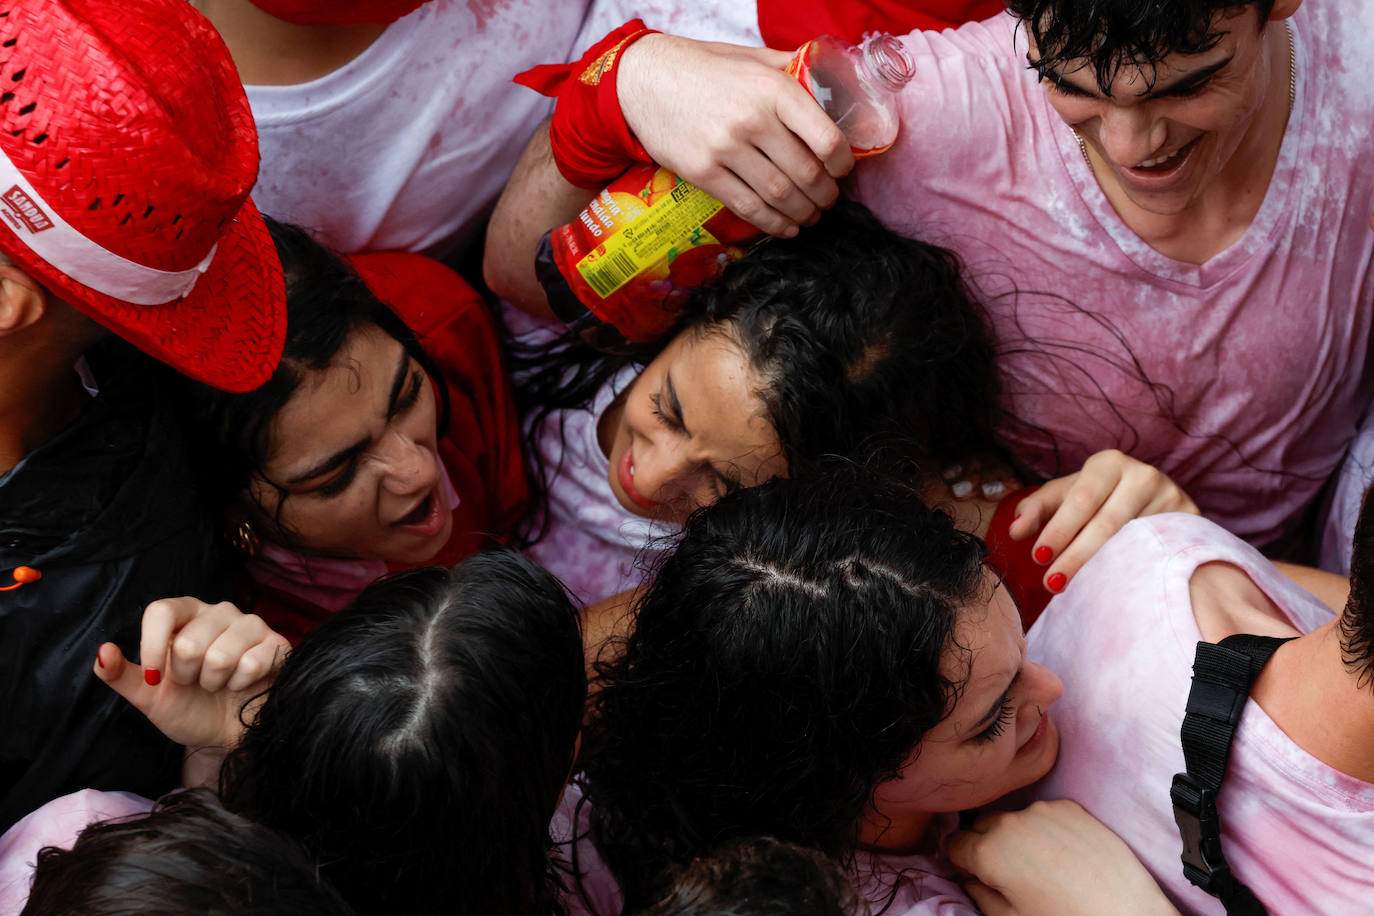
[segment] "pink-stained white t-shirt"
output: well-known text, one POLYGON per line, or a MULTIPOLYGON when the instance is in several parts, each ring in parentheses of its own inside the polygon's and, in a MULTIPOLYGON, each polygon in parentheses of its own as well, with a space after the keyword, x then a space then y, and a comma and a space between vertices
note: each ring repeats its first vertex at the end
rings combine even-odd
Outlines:
MULTIPOLYGON (((1039 799, 1072 798, 1123 838, 1183 913, 1222 913, 1220 903, 1185 881, 1180 863, 1181 843, 1168 796, 1173 775, 1185 769, 1179 737, 1199 634, 1188 585, 1200 564, 1227 561, 1243 570, 1303 633, 1330 621, 1333 611, 1283 576, 1255 550, 1204 519, 1189 515, 1166 514, 1133 521, 1101 548, 1051 604, 1028 634, 1028 656, 1058 674, 1064 682, 1064 696, 1051 710, 1061 734, 1060 760, 1034 791, 1039 799)), ((1236 875, 1276 914, 1352 914, 1369 912, 1374 900, 1374 786, 1337 771, 1296 746, 1253 700, 1246 701, 1219 800, 1224 854, 1236 875)))
POLYGON ((1374 5, 1309 2, 1293 17, 1296 99, 1267 193, 1250 227, 1238 241, 1199 266, 1161 256, 1125 226, 1098 186, 1069 127, 1053 111, 1026 60, 1027 39, 1009 14, 941 33, 917 32, 902 40, 915 61, 915 77, 901 95, 901 134, 892 151, 860 163, 851 189, 890 226, 955 250, 991 312, 1009 413, 1053 434, 1052 441, 1030 428, 1008 427, 1013 452, 1044 477, 1074 471, 1093 452, 1115 446, 1166 471, 1197 501, 1204 514, 1257 545, 1274 541, 1311 501, 1337 464, 1374 391, 1367 363, 1374 307, 1374 234, 1367 223, 1374 204, 1374 83, 1374 5))
MULTIPOLYGON (((851 876, 857 890, 871 905, 873 912, 889 916, 978 916, 979 911, 954 880, 954 869, 941 857, 917 855, 899 856, 858 853, 851 876)), ((576 872, 568 881, 563 903, 571 916, 620 916, 623 900, 616 878, 597 852, 589 832, 590 808, 584 802, 581 787, 572 782, 568 787, 551 824, 550 833, 557 847, 557 856, 576 872)), ((955 818, 949 817, 945 834, 952 832, 955 818)))
MULTIPOLYGON (((597 424, 618 395, 636 379, 641 367, 631 364, 613 375, 586 406, 554 412, 531 436, 528 422, 524 429, 543 463, 547 490, 547 517, 530 520, 530 528, 544 527, 543 536, 525 552, 560 580, 577 600, 587 605, 636 587, 647 578, 648 571, 669 539, 680 531, 680 526, 652 521, 627 511, 616 498, 609 484, 610 462, 599 442, 597 424)), ((558 339, 562 325, 528 315, 507 304, 503 308, 504 321, 517 343, 534 348, 558 339)))
POLYGON ((536 65, 566 60, 572 52, 589 3, 585 0, 431 0, 393 24, 355 60, 319 79, 299 85, 245 87, 258 129, 262 163, 253 198, 265 214, 300 225, 332 249, 345 253, 399 249, 444 256, 473 242, 531 134, 552 109, 552 101, 510 81, 515 74, 536 65))
POLYGON ((638 15, 654 28, 700 39, 760 45, 754 3, 690 5, 677 0, 431 0, 389 27, 375 43, 347 65, 319 79, 295 86, 246 86, 258 129, 262 162, 253 200, 270 216, 302 225, 330 248, 343 252, 402 250, 447 256, 472 244, 532 132, 551 113, 553 101, 510 81, 514 75, 536 65, 573 59, 615 27, 638 15))
POLYGON ((641 18, 647 27, 673 35, 701 41, 716 41, 758 47, 764 43, 758 25, 757 5, 751 0, 697 0, 592 0, 576 45, 578 55, 610 31, 632 18, 641 18))
POLYGON ((609 485, 610 461, 602 450, 597 435, 597 423, 620 391, 630 384, 640 371, 638 366, 628 366, 608 381, 588 407, 561 411, 549 416, 532 440, 548 469, 559 469, 548 483, 548 526, 542 538, 525 552, 558 578, 581 603, 589 604, 639 586, 660 552, 657 546, 680 530, 679 526, 653 521, 628 512, 615 497, 609 485))
POLYGON ((28 899, 38 852, 47 845, 70 850, 82 830, 94 822, 145 814, 152 810, 153 802, 140 796, 123 792, 108 792, 84 789, 53 800, 21 819, 0 837, 0 916, 13 916, 22 910, 28 899))

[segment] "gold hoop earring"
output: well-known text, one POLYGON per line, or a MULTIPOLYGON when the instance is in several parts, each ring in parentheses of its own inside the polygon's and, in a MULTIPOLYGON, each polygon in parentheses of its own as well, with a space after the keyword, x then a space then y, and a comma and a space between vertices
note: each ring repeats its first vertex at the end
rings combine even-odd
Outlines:
POLYGON ((229 533, 229 542, 234 549, 244 556, 250 558, 255 556, 260 546, 260 538, 249 520, 241 519, 229 533))

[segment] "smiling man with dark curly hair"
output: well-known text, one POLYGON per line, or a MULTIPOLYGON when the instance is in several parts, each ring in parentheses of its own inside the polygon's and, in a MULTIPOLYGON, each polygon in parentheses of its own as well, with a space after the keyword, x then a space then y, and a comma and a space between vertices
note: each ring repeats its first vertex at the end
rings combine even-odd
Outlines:
POLYGON ((856 191, 887 223, 955 249, 988 295, 1008 379, 1004 407, 1050 436, 1013 433, 1013 450, 1028 467, 1047 476, 1102 448, 1117 447, 1171 474, 1209 516, 1257 545, 1281 544, 1339 461, 1373 390, 1368 364, 1374 237, 1367 223, 1374 196, 1374 147, 1366 139, 1374 108, 1366 74, 1374 58, 1374 6, 1279 0, 1237 4, 1223 0, 1010 0, 1010 14, 942 33, 918 32, 903 39, 918 74, 902 95, 903 132, 892 152, 860 165, 856 191), (1072 360, 1045 355, 1070 347, 1072 360))

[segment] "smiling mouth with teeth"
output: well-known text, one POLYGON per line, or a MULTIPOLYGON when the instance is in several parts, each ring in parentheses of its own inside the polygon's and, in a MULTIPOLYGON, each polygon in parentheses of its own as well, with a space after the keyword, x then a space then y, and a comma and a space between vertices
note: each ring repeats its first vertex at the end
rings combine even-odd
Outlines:
POLYGON ((1170 155, 1154 159, 1147 160, 1136 165, 1135 168, 1141 169, 1154 167, 1176 158, 1181 150, 1181 148, 1170 155))
POLYGON ((1165 170, 1177 162, 1186 152, 1190 150, 1196 141, 1196 138, 1167 155, 1145 160, 1132 167, 1133 170, 1165 170))

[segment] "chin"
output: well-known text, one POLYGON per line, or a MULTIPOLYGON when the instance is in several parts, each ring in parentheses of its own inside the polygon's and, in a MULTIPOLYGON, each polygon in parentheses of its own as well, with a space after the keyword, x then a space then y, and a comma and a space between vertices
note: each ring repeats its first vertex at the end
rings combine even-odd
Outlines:
POLYGON ((1186 213, 1194 204, 1196 196, 1191 190, 1184 194, 1173 194, 1157 197, 1134 194, 1128 191, 1127 196, 1136 207, 1153 215, 1168 217, 1186 213))
POLYGON ((416 566, 428 564, 436 558, 447 544, 452 533, 452 516, 449 520, 434 537, 426 539, 423 543, 400 546, 393 552, 383 558, 385 562, 399 565, 416 566))

